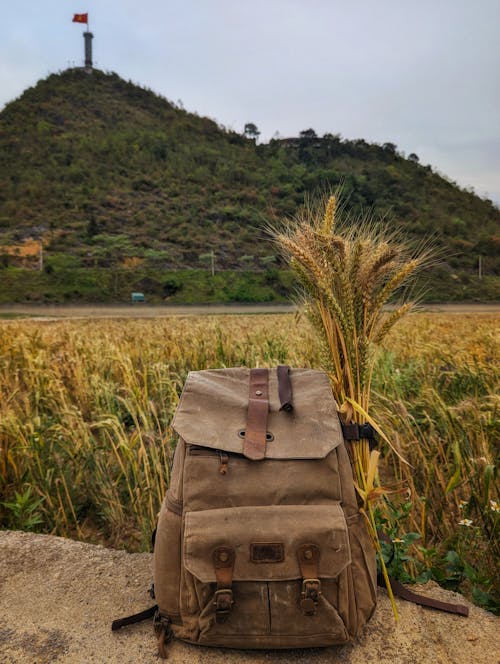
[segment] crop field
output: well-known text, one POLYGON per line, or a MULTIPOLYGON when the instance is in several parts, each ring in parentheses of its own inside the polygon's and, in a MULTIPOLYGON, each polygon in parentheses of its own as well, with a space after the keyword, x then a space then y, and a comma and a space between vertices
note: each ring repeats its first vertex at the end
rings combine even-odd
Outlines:
MULTIPOLYGON (((159 507, 169 481, 169 467, 176 440, 169 425, 188 371, 225 366, 273 366, 281 362, 296 366, 320 367, 318 348, 308 321, 295 314, 67 320, 6 320, 0 322, 0 521, 2 526, 66 536, 133 550, 147 550, 159 507)), ((496 480, 499 450, 499 313, 461 314, 416 313, 400 324, 386 341, 377 361, 372 412, 405 463, 388 447, 382 449, 381 483, 393 489, 377 506, 378 520, 393 539, 392 571, 403 580, 434 578, 447 587, 460 589, 488 608, 492 608, 499 589, 494 587, 495 565, 499 558, 500 499, 496 480)))

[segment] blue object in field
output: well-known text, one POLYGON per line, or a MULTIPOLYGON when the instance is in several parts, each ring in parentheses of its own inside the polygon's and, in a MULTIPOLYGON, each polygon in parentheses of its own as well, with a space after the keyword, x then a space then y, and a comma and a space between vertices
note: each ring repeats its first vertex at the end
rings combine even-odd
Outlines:
POLYGON ((145 297, 143 293, 137 292, 132 292, 131 295, 131 299, 133 303, 136 302, 145 302, 145 297))

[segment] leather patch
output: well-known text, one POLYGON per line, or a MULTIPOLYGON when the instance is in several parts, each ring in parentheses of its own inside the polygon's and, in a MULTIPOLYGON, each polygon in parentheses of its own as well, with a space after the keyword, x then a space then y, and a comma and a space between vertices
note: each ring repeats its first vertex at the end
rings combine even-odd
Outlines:
POLYGON ((251 555, 251 561, 255 563, 278 563, 284 560, 284 543, 271 543, 265 542, 263 543, 251 543, 250 547, 251 555))

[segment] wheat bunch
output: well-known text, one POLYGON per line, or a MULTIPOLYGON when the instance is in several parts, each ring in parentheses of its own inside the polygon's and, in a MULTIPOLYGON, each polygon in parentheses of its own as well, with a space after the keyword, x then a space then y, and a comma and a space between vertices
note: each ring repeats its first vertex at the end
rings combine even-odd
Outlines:
MULTIPOLYGON (((369 422, 390 445, 388 440, 369 413, 371 384, 377 348, 395 324, 415 307, 416 301, 403 298, 392 312, 387 312, 387 306, 397 293, 424 267, 428 265, 432 252, 425 248, 412 253, 406 243, 392 230, 382 223, 376 225, 370 218, 336 220, 338 204, 336 195, 315 205, 310 203, 299 211, 296 217, 270 229, 276 243, 296 274, 303 288, 302 296, 306 314, 319 336, 323 366, 330 376, 335 397, 340 406, 340 412, 345 422, 369 422)), ((376 548, 380 550, 371 503, 385 491, 377 483, 377 466, 379 451, 370 450, 368 440, 351 445, 355 462, 355 481, 357 490, 369 519, 376 548)))

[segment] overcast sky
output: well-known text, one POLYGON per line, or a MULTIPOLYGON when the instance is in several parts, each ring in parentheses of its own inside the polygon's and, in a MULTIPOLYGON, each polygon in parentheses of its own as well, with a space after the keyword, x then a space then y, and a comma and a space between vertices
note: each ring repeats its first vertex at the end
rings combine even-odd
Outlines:
POLYGON ((256 123, 264 141, 276 134, 291 137, 312 126, 319 135, 329 132, 380 143, 391 141, 407 154, 415 152, 422 161, 467 187, 500 203, 500 0, 236 0, 2 0, 0 30, 0 103, 1 107, 50 73, 83 63, 83 26, 70 22, 74 13, 89 12, 90 28, 94 35, 94 65, 146 86, 175 102, 181 100, 187 110, 211 117, 224 126, 241 132, 246 121, 256 123))

